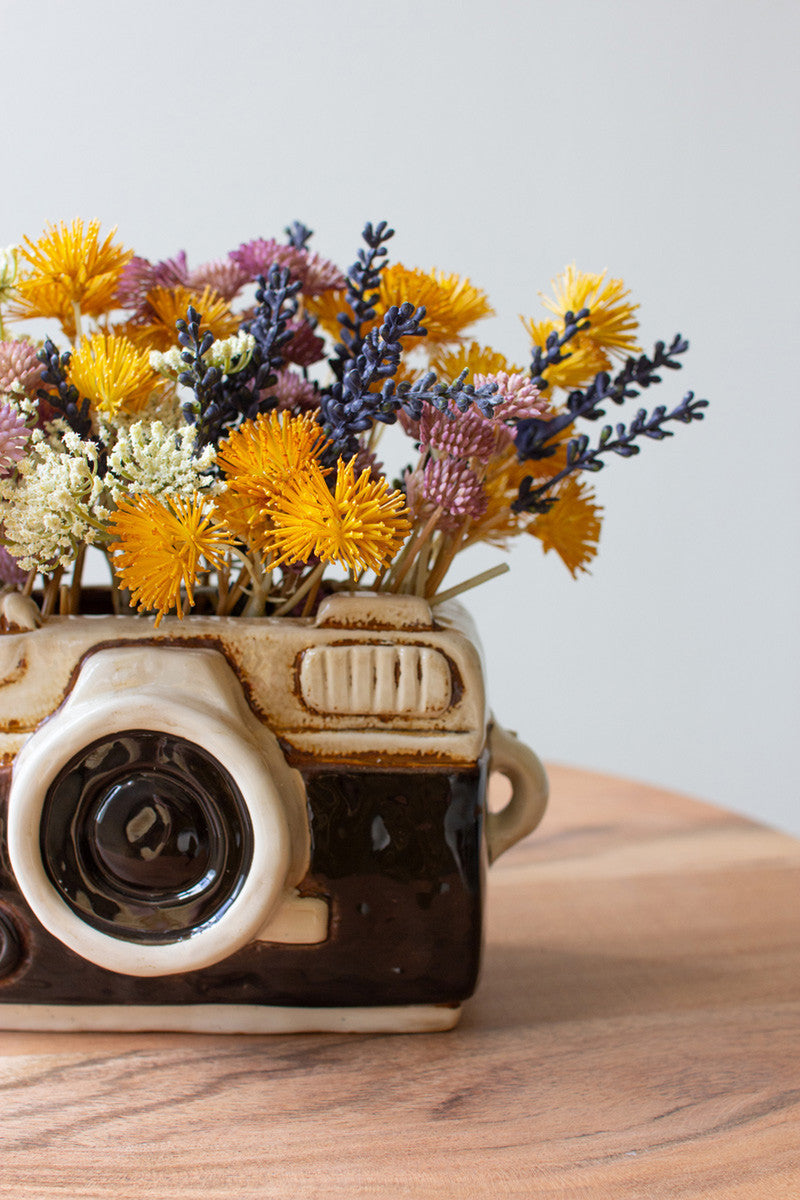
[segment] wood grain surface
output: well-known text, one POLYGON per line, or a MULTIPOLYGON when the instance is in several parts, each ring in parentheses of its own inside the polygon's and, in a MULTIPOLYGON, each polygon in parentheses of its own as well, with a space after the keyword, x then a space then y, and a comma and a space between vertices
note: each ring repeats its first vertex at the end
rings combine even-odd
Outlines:
POLYGON ((644 785, 553 767, 551 808, 538 833, 503 857, 491 871, 485 968, 481 985, 455 1032, 435 1035, 246 1037, 0 1033, 0 1196, 14 1199, 221 1200, 491 1197, 796 1200, 800 1191, 800 842, 710 806, 644 785))

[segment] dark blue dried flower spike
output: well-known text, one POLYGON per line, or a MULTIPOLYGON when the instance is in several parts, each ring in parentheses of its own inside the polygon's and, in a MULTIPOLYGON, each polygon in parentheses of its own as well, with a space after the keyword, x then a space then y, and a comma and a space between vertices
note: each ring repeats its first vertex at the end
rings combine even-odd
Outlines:
POLYGON ((377 224, 367 223, 361 234, 366 246, 359 249, 356 262, 351 266, 346 275, 346 297, 351 313, 339 313, 337 318, 341 328, 340 341, 335 348, 335 358, 332 365, 337 375, 341 378, 343 365, 337 371, 337 360, 341 365, 356 359, 361 352, 364 340, 364 326, 370 325, 376 318, 375 305, 379 297, 381 271, 386 267, 388 252, 385 244, 395 235, 385 220, 377 224))
POLYGON ((386 264, 386 243, 394 234, 385 221, 375 226, 368 223, 362 234, 365 244, 347 275, 347 298, 352 314, 339 314, 342 341, 337 345, 332 365, 338 381, 321 397, 320 421, 332 442, 327 452, 329 458, 352 457, 360 448, 359 437, 376 422, 391 424, 397 420, 398 410, 403 409, 413 420, 419 420, 424 401, 453 417, 475 404, 489 417, 494 412, 491 400, 497 390, 497 384, 487 384, 478 389, 465 382, 466 370, 451 384, 440 383, 432 370, 416 383, 394 381, 401 359, 403 338, 424 336, 424 307, 416 308, 409 302, 388 308, 380 327, 364 331, 364 326, 374 321, 380 286, 380 273, 386 264), (373 389, 383 381, 379 391, 373 389))
POLYGON ((563 315, 564 329, 560 334, 554 330, 547 337, 545 347, 534 346, 530 370, 531 381, 543 392, 550 385, 545 376, 546 369, 562 362, 571 357, 571 352, 564 352, 564 348, 577 333, 589 327, 590 323, 589 319, 590 311, 587 307, 576 313, 568 311, 563 315))
POLYGON ((200 337, 201 314, 190 305, 186 320, 176 322, 184 370, 179 376, 179 382, 191 389, 194 397, 183 405, 185 420, 197 426, 196 453, 209 444, 216 444, 225 432, 275 406, 275 400, 262 394, 276 382, 276 372, 283 362, 281 351, 292 335, 287 325, 297 311, 296 296, 301 284, 290 282, 288 269, 272 266, 267 279, 259 277, 256 293, 257 308, 255 317, 241 325, 241 331, 251 333, 257 343, 252 357, 245 370, 226 376, 218 367, 208 366, 204 357, 216 339, 209 331, 200 337))
MULTIPOLYGON (((661 382, 660 368, 681 369, 676 357, 688 350, 688 342, 677 334, 668 350, 663 342, 657 342, 652 359, 644 355, 629 359, 613 379, 605 372, 599 373, 588 388, 569 393, 566 412, 548 421, 533 418, 518 422, 516 442, 520 461, 543 459, 554 453, 556 436, 579 419, 595 421, 606 415, 600 404, 609 401, 622 405, 627 398, 638 396, 640 391, 661 382)), ((648 417, 646 409, 639 409, 630 424, 605 425, 593 447, 587 435, 582 434, 568 441, 566 466, 551 478, 533 488, 531 475, 522 481, 517 499, 511 507, 518 512, 546 512, 554 501, 547 493, 564 478, 575 471, 599 471, 604 465, 602 456, 611 453, 627 458, 640 453, 639 439, 662 440, 673 435, 664 425, 676 421, 684 424, 703 419, 707 400, 696 400, 690 390, 676 408, 670 411, 663 405, 657 406, 648 417)))
POLYGON ((287 241, 289 245, 297 249, 307 249, 307 244, 313 235, 313 231, 299 221, 295 221, 283 231, 287 234, 287 241))
POLYGON ((344 370, 341 380, 336 382, 321 399, 320 421, 331 440, 330 457, 352 457, 359 450, 358 435, 370 429, 376 421, 389 424, 396 422, 400 399, 394 393, 393 377, 397 372, 401 358, 403 338, 424 336, 426 331, 421 323, 425 308, 416 308, 408 302, 400 306, 391 306, 386 313, 380 327, 371 329, 362 340, 360 353, 344 370), (379 391, 370 390, 382 381, 383 385, 379 391))
POLYGON ((573 390, 568 394, 565 411, 549 420, 526 418, 517 423, 516 444, 520 461, 542 459, 552 455, 559 434, 579 419, 594 421, 606 415, 600 405, 608 400, 620 405, 627 399, 637 396, 640 391, 661 382, 661 377, 657 372, 663 369, 678 370, 681 366, 676 357, 686 352, 689 342, 677 334, 668 348, 661 342, 656 343, 652 359, 643 354, 637 358, 628 358, 620 371, 613 378, 606 372, 599 372, 587 388, 573 390))
POLYGON ((67 381, 66 371, 71 358, 71 351, 60 354, 54 343, 48 338, 36 355, 43 364, 42 382, 50 386, 55 391, 38 390, 36 395, 62 415, 70 427, 84 440, 92 441, 97 445, 102 466, 101 474, 105 467, 106 448, 101 438, 93 432, 90 411, 90 401, 86 398, 81 398, 77 389, 67 381))

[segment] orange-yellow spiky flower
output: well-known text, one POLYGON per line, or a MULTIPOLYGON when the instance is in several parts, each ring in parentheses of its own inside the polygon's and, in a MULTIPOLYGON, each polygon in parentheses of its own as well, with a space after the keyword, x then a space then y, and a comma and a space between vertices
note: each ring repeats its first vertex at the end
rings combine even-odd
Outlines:
MULTIPOLYGON (((640 350, 635 334, 639 326, 635 314, 639 304, 630 303, 628 290, 620 278, 606 279, 607 271, 598 274, 578 271, 574 263, 552 282, 554 294, 552 298, 542 296, 544 305, 559 317, 569 311, 576 313, 585 308, 589 308, 589 324, 565 344, 563 361, 547 368, 544 373, 551 386, 568 389, 581 387, 591 381, 598 372, 608 370, 614 358, 623 358, 640 350)), ((534 345, 544 348, 549 334, 563 331, 563 323, 552 319, 539 320, 521 318, 534 345)))
POLYGON ((596 555, 601 526, 602 508, 594 503, 594 493, 572 474, 555 487, 551 495, 556 500, 548 512, 537 515, 527 529, 542 542, 545 553, 554 550, 560 557, 575 579, 579 571, 587 572, 587 565, 596 555))
POLYGON ((98 333, 89 338, 82 339, 69 361, 68 378, 82 396, 89 400, 93 408, 112 416, 121 409, 135 411, 143 407, 161 380, 150 366, 148 355, 138 350, 126 337, 98 333))
POLYGON ((306 562, 314 556, 324 562, 339 563, 358 574, 367 569, 378 573, 390 562, 403 543, 410 530, 403 493, 390 490, 385 479, 373 480, 367 468, 356 477, 353 459, 346 463, 339 459, 335 486, 332 493, 319 467, 295 477, 275 500, 270 512, 274 526, 268 535, 277 555, 276 562, 306 562))
POLYGON ((168 611, 175 608, 179 617, 183 616, 181 588, 185 589, 187 606, 194 605, 193 588, 203 561, 212 567, 219 568, 233 539, 207 509, 208 499, 195 493, 190 499, 173 496, 161 498, 142 493, 128 499, 122 499, 109 525, 109 531, 114 540, 108 548, 115 556, 114 569, 123 587, 130 589, 132 603, 142 609, 157 611, 156 626, 168 611))
POLYGON ((237 331, 241 318, 236 316, 222 297, 207 285, 201 292, 181 285, 173 288, 157 287, 147 293, 148 320, 128 322, 123 331, 140 348, 165 352, 177 343, 176 320, 186 320, 187 308, 191 305, 201 314, 200 337, 209 330, 216 339, 225 339, 237 331))
POLYGON ((19 297, 19 314, 25 317, 53 317, 60 321, 67 337, 73 338, 76 334, 81 315, 97 317, 114 308, 116 292, 122 270, 134 253, 113 242, 115 228, 101 241, 99 220, 90 220, 85 227, 82 219, 76 219, 69 226, 65 223, 49 226, 36 242, 25 237, 19 251, 21 257, 31 268, 17 278, 16 286, 19 297))
MULTIPOLYGON (((438 270, 426 271, 408 268, 397 262, 381 271, 379 294, 374 306, 376 314, 373 325, 380 324, 389 307, 409 302, 418 307, 424 305, 426 312, 422 323, 427 332, 427 337, 406 339, 404 345, 425 344, 431 346, 459 343, 471 324, 494 313, 485 293, 457 274, 449 274, 438 270)), ((330 291, 306 301, 308 310, 331 336, 338 337, 340 332, 337 313, 349 311, 345 291, 330 291)))

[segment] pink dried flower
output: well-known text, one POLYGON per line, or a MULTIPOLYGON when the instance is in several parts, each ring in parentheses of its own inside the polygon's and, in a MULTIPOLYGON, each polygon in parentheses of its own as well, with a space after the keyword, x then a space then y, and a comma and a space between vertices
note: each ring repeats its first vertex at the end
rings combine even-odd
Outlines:
POLYGON ((303 292, 308 296, 317 295, 325 291, 344 287, 346 282, 342 273, 334 264, 315 253, 299 247, 279 243, 274 239, 256 238, 231 252, 229 258, 240 267, 250 281, 261 275, 266 276, 273 265, 287 268, 294 279, 300 281, 303 292))
POLYGON ((229 259, 220 259, 201 265, 190 273, 188 283, 190 287, 202 291, 207 285, 226 301, 234 299, 248 281, 248 277, 239 264, 229 259))
POLYGON ((498 383, 498 390, 495 397, 495 420, 506 422, 535 417, 547 417, 549 413, 548 401, 540 393, 529 377, 519 373, 509 374, 503 370, 492 375, 475 374, 473 380, 475 387, 478 388, 488 383, 498 383))
POLYGON ((41 387, 41 378, 44 368, 42 363, 38 360, 36 348, 29 341, 21 339, 0 342, 0 393, 15 390, 15 385, 29 396, 35 396, 37 388, 41 387))
POLYGON ((16 409, 4 402, 0 402, 0 474, 6 475, 17 461, 24 457, 29 438, 29 432, 24 419, 16 409))
POLYGON ((325 341, 315 333, 313 327, 304 318, 292 323, 287 327, 292 331, 292 336, 282 349, 282 356, 288 361, 300 366, 307 367, 323 359, 325 354, 325 341))
POLYGON ((154 264, 145 258, 134 256, 122 270, 115 298, 120 307, 140 312, 146 308, 146 296, 155 287, 171 288, 189 285, 189 275, 185 251, 180 251, 174 258, 158 262, 154 264))
POLYGON ((373 482, 379 482, 385 475, 383 465, 377 458, 376 454, 372 451, 362 448, 353 459, 354 473, 357 479, 362 474, 364 470, 368 470, 370 478, 373 482))
POLYGON ((476 458, 484 464, 490 460, 497 448, 497 436, 495 427, 489 419, 483 417, 477 409, 470 409, 462 413, 454 410, 443 413, 427 402, 423 404, 419 425, 419 440, 423 448, 430 446, 456 459, 476 458))
POLYGON ((26 573, 19 565, 16 559, 9 553, 5 547, 0 546, 0 583, 20 586, 26 581, 26 573))
POLYGON ((478 476, 462 461, 447 457, 428 460, 422 475, 421 490, 423 498, 431 505, 442 508, 448 515, 478 517, 487 509, 488 500, 478 476))
POLYGON ((269 395, 278 398, 278 409, 283 410, 290 410, 296 415, 302 412, 311 411, 319 407, 319 395, 314 385, 300 374, 287 368, 283 368, 277 372, 277 380, 269 395))

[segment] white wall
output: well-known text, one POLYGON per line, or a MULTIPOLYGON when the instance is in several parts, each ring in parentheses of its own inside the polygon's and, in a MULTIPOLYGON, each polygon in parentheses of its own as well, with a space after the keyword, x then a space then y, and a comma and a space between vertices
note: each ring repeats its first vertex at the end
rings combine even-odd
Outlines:
POLYGON ((575 0, 568 4, 427 0, 388 5, 348 0, 154 2, 4 0, 1 7, 4 160, 0 245, 38 234, 46 221, 97 215, 141 253, 158 258, 185 246, 193 262, 222 253, 251 236, 277 234, 296 216, 317 229, 316 248, 346 265, 352 260, 363 220, 387 218, 397 227, 394 255, 409 264, 458 270, 489 291, 499 315, 481 334, 512 357, 525 358, 528 348, 516 314, 536 311, 536 294, 568 261, 622 275, 640 299, 644 343, 682 331, 693 341, 686 367, 652 401, 678 400, 688 386, 713 403, 707 420, 594 478, 607 513, 601 549, 592 577, 575 582, 534 544, 515 548, 512 575, 473 594, 471 605, 483 629, 496 712, 546 757, 657 781, 800 831, 797 764, 798 402, 796 381, 798 8, 788 0, 695 0, 653 5, 636 0, 575 0))

